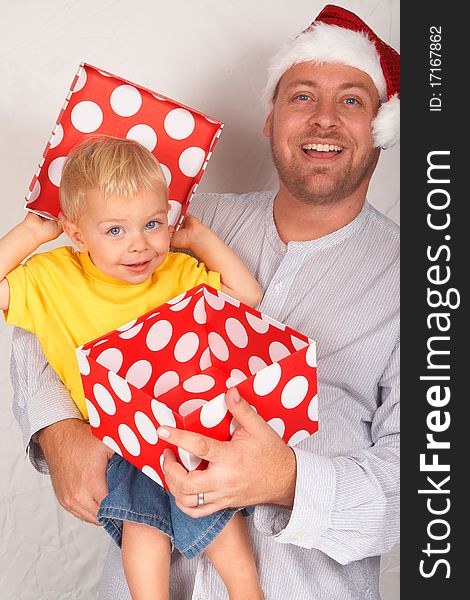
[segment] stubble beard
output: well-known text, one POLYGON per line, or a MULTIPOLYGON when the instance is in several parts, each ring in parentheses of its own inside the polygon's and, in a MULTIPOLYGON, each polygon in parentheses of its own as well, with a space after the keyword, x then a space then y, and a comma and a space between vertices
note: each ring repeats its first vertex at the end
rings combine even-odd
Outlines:
POLYGON ((376 148, 371 148, 357 165, 353 165, 351 161, 342 165, 341 169, 333 170, 329 167, 310 165, 294 158, 288 162, 277 150, 278 146, 271 131, 270 141, 273 160, 280 179, 291 195, 303 202, 310 205, 320 205, 335 204, 352 195, 365 180, 370 178, 374 170, 378 157, 378 152, 376 148))

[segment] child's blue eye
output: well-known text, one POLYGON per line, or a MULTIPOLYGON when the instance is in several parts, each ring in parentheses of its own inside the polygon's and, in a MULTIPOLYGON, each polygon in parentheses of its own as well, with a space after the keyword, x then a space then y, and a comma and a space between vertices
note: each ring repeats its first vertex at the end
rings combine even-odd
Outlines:
POLYGON ((120 234, 122 232, 122 228, 118 227, 113 227, 109 229, 107 233, 108 233, 112 236, 116 236, 120 234))
POLYGON ((156 221, 149 221, 146 225, 146 229, 151 230, 155 229, 158 225, 158 222, 156 221))

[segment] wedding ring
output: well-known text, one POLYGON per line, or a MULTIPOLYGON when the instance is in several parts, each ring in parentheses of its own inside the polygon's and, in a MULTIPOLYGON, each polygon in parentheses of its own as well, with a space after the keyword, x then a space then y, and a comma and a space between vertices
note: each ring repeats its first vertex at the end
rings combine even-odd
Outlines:
POLYGON ((197 494, 197 507, 203 506, 204 504, 204 492, 201 492, 197 494))

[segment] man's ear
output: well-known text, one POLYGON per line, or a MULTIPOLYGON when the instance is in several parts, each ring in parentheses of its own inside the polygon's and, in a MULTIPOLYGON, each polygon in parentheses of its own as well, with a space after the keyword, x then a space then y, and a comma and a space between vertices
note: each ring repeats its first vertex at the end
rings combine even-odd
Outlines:
POLYGON ((81 252, 87 251, 87 247, 84 240, 80 229, 78 225, 66 219, 62 213, 59 216, 64 231, 69 238, 77 247, 81 252))
POLYGON ((265 137, 271 137, 271 128, 273 116, 273 110, 271 110, 271 111, 267 117, 263 128, 262 132, 265 137))

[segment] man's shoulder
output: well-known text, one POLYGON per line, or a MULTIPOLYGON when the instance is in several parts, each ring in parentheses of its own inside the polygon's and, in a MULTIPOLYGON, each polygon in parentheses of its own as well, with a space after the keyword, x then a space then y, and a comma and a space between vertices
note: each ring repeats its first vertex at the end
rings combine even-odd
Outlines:
POLYGON ((274 191, 254 191, 242 194, 232 193, 199 193, 194 196, 190 206, 190 212, 198 216, 205 213, 207 214, 222 211, 232 212, 235 211, 243 211, 249 208, 253 210, 259 207, 265 206, 273 199, 274 191))
POLYGON ((253 231, 260 231, 265 221, 265 216, 272 206, 272 201, 275 191, 256 191, 243 194, 224 193, 220 194, 198 194, 191 203, 190 211, 225 241, 238 232, 251 236, 253 231))
POLYGON ((370 204, 368 204, 368 222, 371 229, 376 231, 379 236, 383 239, 388 239, 390 244, 399 246, 400 241, 400 228, 398 224, 393 221, 383 213, 378 210, 370 204))

